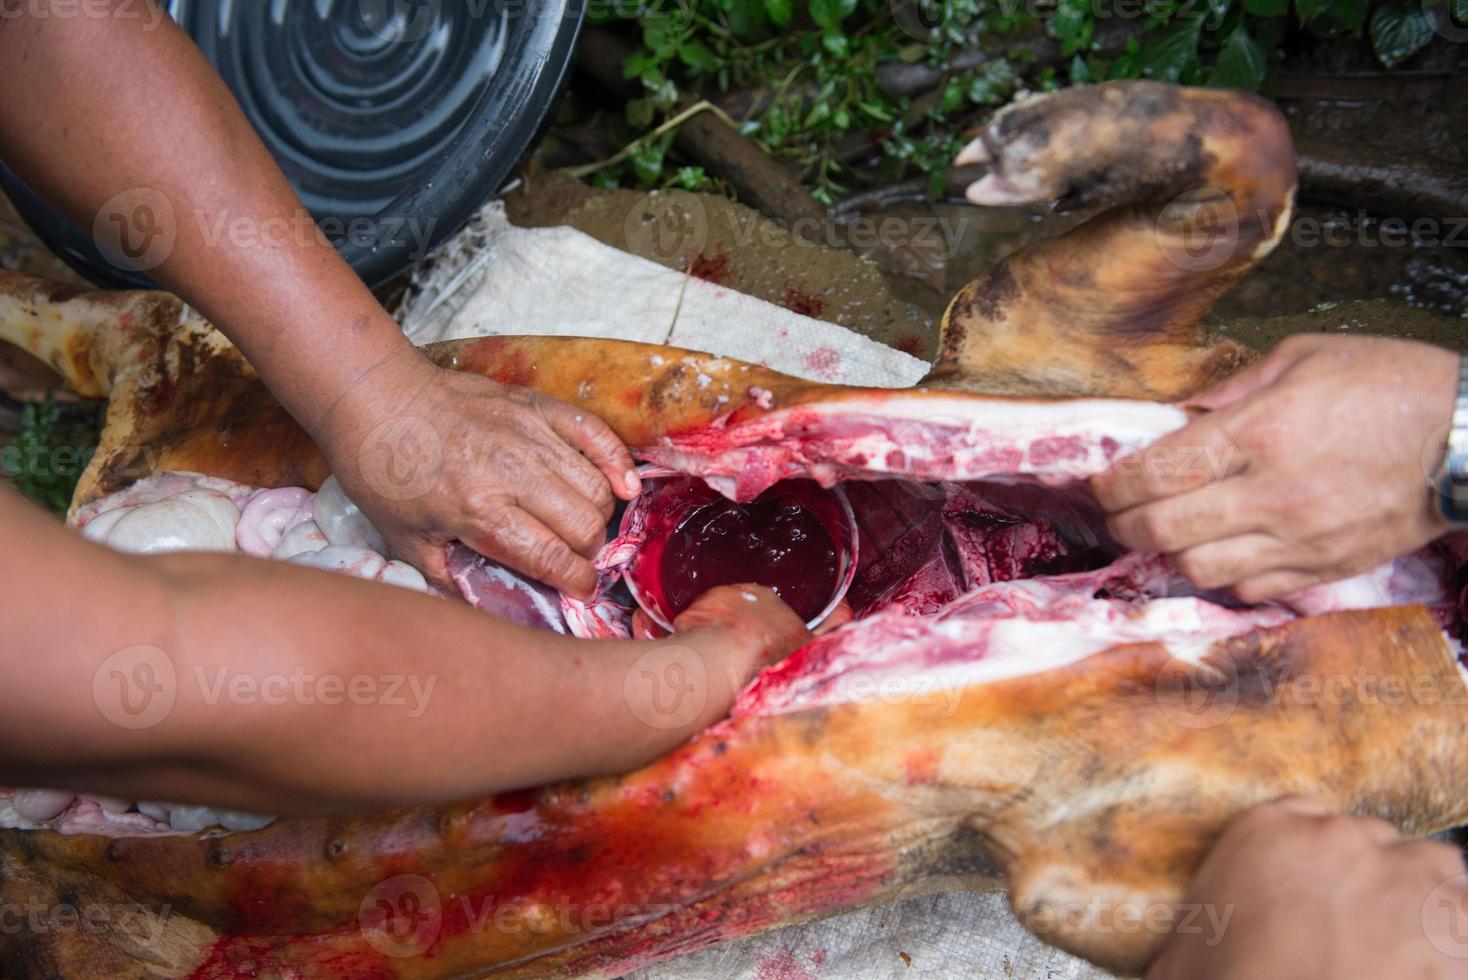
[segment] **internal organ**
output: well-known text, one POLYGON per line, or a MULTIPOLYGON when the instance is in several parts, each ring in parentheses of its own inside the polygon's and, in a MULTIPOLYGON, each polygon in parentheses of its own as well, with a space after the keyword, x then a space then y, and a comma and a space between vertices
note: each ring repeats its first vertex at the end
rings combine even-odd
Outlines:
POLYGON ((328 479, 317 494, 303 488, 260 489, 191 473, 166 473, 141 481, 128 489, 81 508, 72 520, 86 538, 122 551, 150 554, 183 551, 239 552, 254 557, 284 560, 422 591, 430 591, 425 580, 411 565, 387 558, 385 544, 380 534, 341 490, 335 478, 328 479))
POLYGON ((747 504, 727 500, 696 478, 674 478, 657 482, 648 491, 652 509, 649 530, 631 573, 646 599, 650 599, 670 622, 709 590, 721 585, 752 583, 770 587, 806 622, 817 619, 835 595, 844 565, 843 550, 832 531, 845 525, 838 500, 806 481, 778 484, 747 504))
POLYGON ((1031 484, 988 482, 921 484, 900 481, 847 485, 847 492, 861 530, 860 563, 849 597, 854 613, 862 615, 891 605, 914 615, 932 615, 962 594, 987 584, 1097 567, 1121 554, 1105 534, 1103 517, 1093 500, 1080 488, 1048 490, 1031 484))

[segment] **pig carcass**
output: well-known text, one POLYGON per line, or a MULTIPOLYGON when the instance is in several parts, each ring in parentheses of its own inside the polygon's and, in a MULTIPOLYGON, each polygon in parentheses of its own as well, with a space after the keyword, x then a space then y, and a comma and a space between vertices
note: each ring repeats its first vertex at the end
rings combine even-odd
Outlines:
MULTIPOLYGON (((813 384, 704 354, 604 341, 507 337, 440 344, 424 352, 442 365, 534 388, 603 415, 645 462, 701 477, 737 499, 789 477, 845 484, 862 528, 861 562, 850 597, 859 617, 760 675, 725 720, 643 771, 434 807, 181 833, 163 821, 150 828, 33 821, 0 832, 0 905, 136 910, 129 927, 0 933, 0 966, 7 975, 105 977, 613 975, 731 938, 927 889, 1007 884, 1016 916, 1046 940, 1120 973, 1140 972, 1157 952, 1191 873, 1224 822, 1253 802, 1306 792, 1342 811, 1383 816, 1415 835, 1453 826, 1468 816, 1468 776, 1456 550, 1443 543, 1353 581, 1257 608, 1189 588, 1159 556, 1123 552, 1107 535, 1084 479, 1186 421, 1179 402, 1248 360, 1232 345, 1205 346, 1194 324, 1211 301, 1272 247, 1287 219, 1295 178, 1287 133, 1275 110, 1247 95, 1122 82, 1029 100, 997 116, 969 153, 991 167, 970 195, 983 204, 1057 200, 1098 213, 1071 234, 1020 251, 954 298, 933 378, 913 391, 862 390, 813 384), (1225 232, 1221 251, 1198 247, 1198 226, 1225 232)), ((244 507, 283 490, 229 538, 213 496, 175 500, 202 534, 272 555, 321 508, 324 461, 224 339, 165 294, 79 294, 12 276, 0 278, 0 332, 57 366, 81 393, 112 398, 103 443, 79 490, 72 520, 99 538, 118 532, 138 508, 205 491, 244 507)), ((606 590, 588 605, 534 592, 460 551, 454 569, 467 596, 545 626, 610 637, 625 630, 626 607, 611 588, 635 541, 622 536, 600 556, 606 590)))

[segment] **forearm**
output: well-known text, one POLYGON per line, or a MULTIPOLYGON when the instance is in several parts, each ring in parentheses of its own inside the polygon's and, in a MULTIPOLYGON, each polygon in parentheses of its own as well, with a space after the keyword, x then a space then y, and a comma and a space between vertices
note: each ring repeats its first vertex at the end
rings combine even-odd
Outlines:
POLYGON ((192 556, 164 561, 179 593, 175 637, 182 741, 198 738, 205 747, 202 768, 237 778, 241 787, 281 794, 276 809, 313 796, 324 809, 388 802, 437 801, 635 768, 661 755, 723 714, 739 683, 726 674, 725 637, 714 631, 693 632, 668 641, 593 643, 519 627, 460 605, 402 590, 291 568, 192 556), (646 653, 671 642, 698 651, 707 669, 701 712, 649 719, 636 674, 646 653), (276 704, 264 703, 268 687, 276 704))
POLYGON ((736 659, 726 632, 694 628, 669 641, 595 643, 524 629, 445 600, 295 566, 211 554, 142 558, 119 555, 81 540, 6 492, 0 494, 0 528, 7 538, 0 565, 9 592, 0 658, 0 784, 55 786, 130 798, 198 802, 264 812, 338 811, 373 804, 441 801, 573 777, 629 770, 654 759, 721 716, 744 678, 725 667, 736 659), (644 656, 662 643, 697 652, 704 675, 671 711, 649 700, 663 691, 646 683, 644 656))
POLYGON ((134 220, 131 208, 140 202, 167 201, 155 218, 177 235, 163 262, 150 273, 198 308, 240 347, 281 400, 314 435, 334 405, 376 369, 403 371, 419 358, 361 282, 319 233, 225 86, 188 37, 170 21, 136 17, 31 16, 25 6, 18 15, 0 19, 0 75, 12 80, 12 92, 0 104, 0 147, 12 168, 86 229, 134 220))

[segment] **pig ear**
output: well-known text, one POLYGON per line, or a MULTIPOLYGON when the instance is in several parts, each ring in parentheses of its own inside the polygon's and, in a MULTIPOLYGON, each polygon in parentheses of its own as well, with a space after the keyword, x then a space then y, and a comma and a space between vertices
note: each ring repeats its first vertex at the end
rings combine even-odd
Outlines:
POLYGON ((989 170, 966 193, 981 206, 1043 204, 1087 219, 1065 234, 1031 243, 958 292, 944 317, 938 361, 926 385, 1005 394, 1136 397, 1172 401, 1197 393, 1252 359, 1251 353, 1230 342, 1208 347, 1197 324, 1215 300, 1275 246, 1288 222, 1296 177, 1292 143, 1283 117, 1270 104, 1247 93, 1183 88, 1140 80, 1071 89, 1020 101, 998 114, 961 157, 986 162, 989 170))

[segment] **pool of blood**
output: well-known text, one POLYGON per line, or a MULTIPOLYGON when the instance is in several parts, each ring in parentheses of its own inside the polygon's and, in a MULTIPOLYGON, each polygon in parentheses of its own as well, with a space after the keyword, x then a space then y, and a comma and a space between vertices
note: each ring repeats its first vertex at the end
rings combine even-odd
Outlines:
POLYGON ((673 528, 657 561, 655 580, 647 584, 661 607, 673 618, 693 604, 704 592, 721 585, 752 583, 770 587, 804 620, 811 621, 823 611, 837 590, 840 563, 837 545, 825 522, 798 495, 778 485, 751 503, 738 504, 716 496, 692 510, 673 528))

